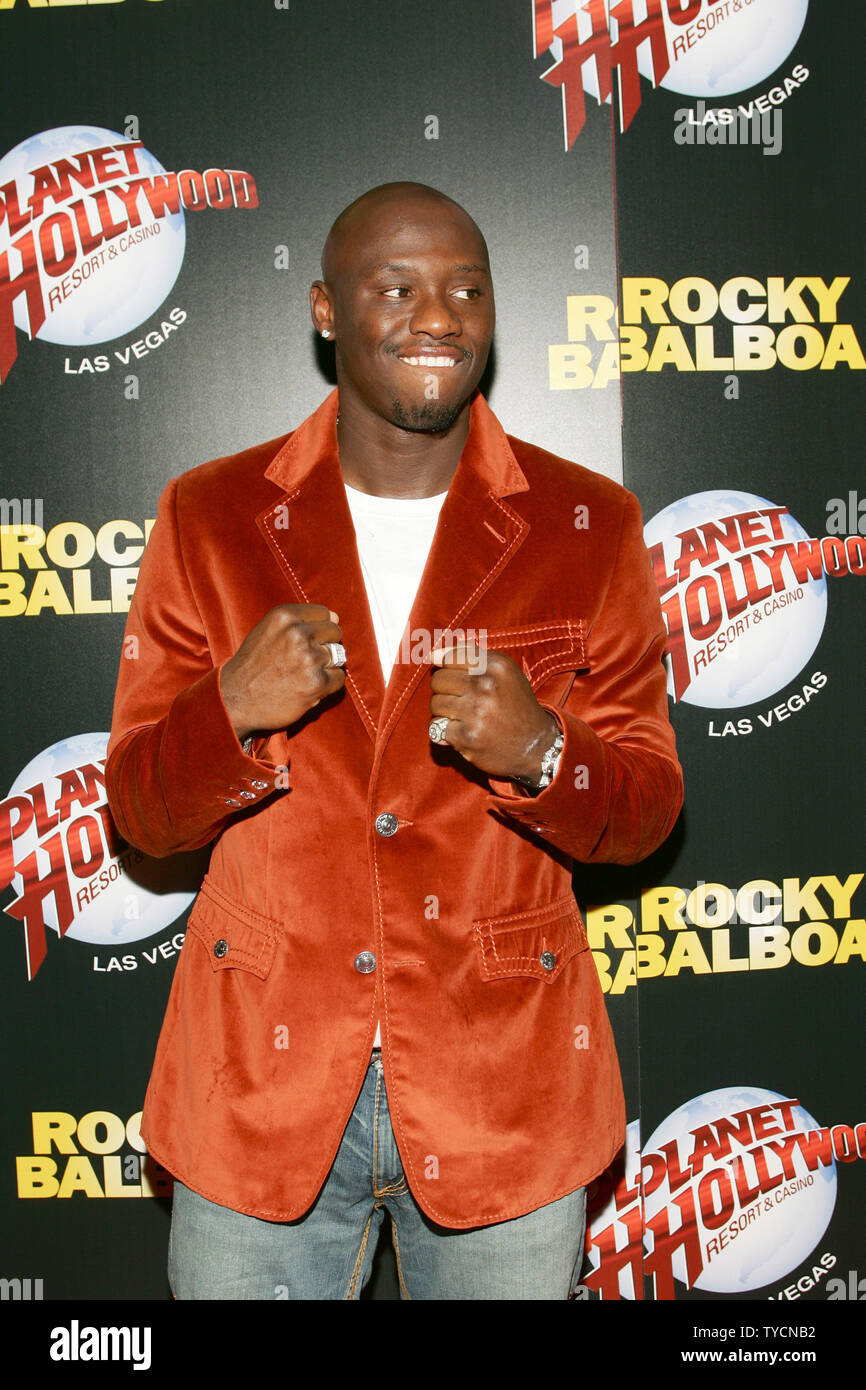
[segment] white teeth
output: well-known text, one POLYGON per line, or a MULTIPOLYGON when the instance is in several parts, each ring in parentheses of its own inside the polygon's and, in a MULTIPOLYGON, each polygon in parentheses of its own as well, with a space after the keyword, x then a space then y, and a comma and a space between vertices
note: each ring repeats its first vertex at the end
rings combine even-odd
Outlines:
POLYGON ((431 367, 452 367, 456 365, 456 361, 452 358, 446 357, 420 356, 422 357, 403 357, 400 359, 412 366, 431 367))

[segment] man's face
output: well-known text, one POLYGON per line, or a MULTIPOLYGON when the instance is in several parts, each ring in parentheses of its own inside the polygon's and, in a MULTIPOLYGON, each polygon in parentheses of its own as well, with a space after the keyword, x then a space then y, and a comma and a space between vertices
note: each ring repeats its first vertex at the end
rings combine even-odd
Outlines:
POLYGON ((429 432, 445 430, 453 423, 478 384, 486 364, 494 328, 494 298, 484 242, 469 217, 450 202, 408 201, 375 209, 342 247, 328 287, 342 410, 349 400, 401 429, 429 432))

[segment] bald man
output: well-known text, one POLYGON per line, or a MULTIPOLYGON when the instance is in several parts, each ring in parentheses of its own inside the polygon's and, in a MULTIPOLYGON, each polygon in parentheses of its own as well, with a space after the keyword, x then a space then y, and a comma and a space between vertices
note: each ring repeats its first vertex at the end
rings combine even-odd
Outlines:
POLYGON ((168 485, 142 565, 126 632, 138 659, 121 663, 107 768, 109 803, 122 835, 152 856, 214 843, 210 866, 191 914, 145 1101, 142 1132, 151 1154, 175 1176, 168 1276, 178 1299, 357 1298, 369 1276, 376 1233, 388 1210, 404 1299, 539 1299, 575 1297, 583 1256, 585 1189, 622 1147, 626 1119, 613 1038, 571 880, 573 862, 635 862, 664 841, 683 796, 660 661, 666 638, 634 498, 618 485, 505 434, 477 389, 493 339, 495 309, 487 246, 472 218, 450 198, 421 184, 391 183, 365 193, 333 223, 309 298, 314 326, 335 351, 337 390, 287 438, 197 468, 168 485))

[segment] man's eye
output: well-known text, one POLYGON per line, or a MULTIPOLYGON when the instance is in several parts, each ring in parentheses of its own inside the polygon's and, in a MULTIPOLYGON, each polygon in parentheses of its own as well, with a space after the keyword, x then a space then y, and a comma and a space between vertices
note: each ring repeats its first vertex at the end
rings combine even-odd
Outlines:
POLYGON ((454 292, 459 296, 474 299, 480 297, 481 292, 479 288, 475 287, 464 287, 454 292))
POLYGON ((394 287, 390 287, 382 292, 384 295, 392 297, 402 297, 410 292, 407 286, 396 286, 394 287))

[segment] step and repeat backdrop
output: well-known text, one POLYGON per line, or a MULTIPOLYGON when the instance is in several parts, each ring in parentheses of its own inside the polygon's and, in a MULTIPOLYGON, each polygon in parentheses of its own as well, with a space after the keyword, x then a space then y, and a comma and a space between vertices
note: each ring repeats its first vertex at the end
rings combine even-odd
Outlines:
POLYGON ((576 400, 622 390, 624 480, 639 496, 668 633, 669 692, 686 788, 684 814, 666 847, 596 900, 589 933, 609 1001, 638 997, 639 1094, 622 1163, 599 1184, 591 1225, 587 1289, 605 1299, 839 1300, 863 1297, 866 1124, 860 1015, 866 937, 862 810, 856 784, 863 719, 859 683, 866 598, 866 489, 862 407, 866 313, 858 167, 862 100, 854 62, 864 43, 862 14, 810 0, 689 0, 666 4, 630 5, 586 6, 556 69, 568 97, 574 153, 598 117, 614 121, 619 291, 613 303, 589 275, 570 303, 576 400), (612 91, 612 109, 603 114, 595 95, 612 91))
MULTIPOLYGON (((161 490, 180 471, 295 428, 335 384, 332 353, 313 332, 307 301, 326 231, 339 211, 367 188, 396 178, 428 182, 463 203, 488 237, 497 298, 497 340, 483 389, 507 431, 625 482, 639 497, 669 635, 669 694, 686 781, 686 807, 668 844, 644 865, 574 873, 619 1046, 630 1123, 625 1153, 592 1188, 581 1298, 591 1300, 862 1299, 866 1125, 858 1006, 866 948, 866 897, 857 770, 863 747, 858 681, 866 574, 866 483, 861 482, 864 301, 857 189, 862 98, 854 74, 863 21, 813 0, 446 0, 427 8, 389 0, 0 0, 5 99, 0 117, 0 629, 4 718, 0 735, 0 953, 6 1053, 0 1146, 0 1290, 4 1299, 165 1300, 171 1178, 146 1155, 139 1115, 169 986, 208 853, 153 862, 118 837, 105 804, 104 759, 126 615, 161 490)), ((383 1241, 368 1298, 397 1298, 392 1259, 383 1241)))

